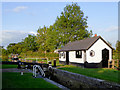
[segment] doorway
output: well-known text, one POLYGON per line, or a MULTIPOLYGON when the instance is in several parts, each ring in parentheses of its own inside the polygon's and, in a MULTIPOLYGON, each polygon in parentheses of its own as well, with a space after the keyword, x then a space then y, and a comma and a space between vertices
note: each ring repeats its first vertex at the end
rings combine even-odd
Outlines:
POLYGON ((102 50, 102 67, 108 67, 109 54, 109 50, 105 48, 105 49, 102 50))
POLYGON ((69 63, 69 53, 70 52, 66 51, 66 62, 67 66, 69 63))

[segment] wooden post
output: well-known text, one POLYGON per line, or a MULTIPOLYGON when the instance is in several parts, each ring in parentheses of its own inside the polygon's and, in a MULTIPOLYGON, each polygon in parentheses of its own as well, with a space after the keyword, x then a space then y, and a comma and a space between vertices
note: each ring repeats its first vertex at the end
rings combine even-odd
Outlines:
POLYGON ((108 68, 110 68, 110 60, 108 60, 108 68))
POLYGON ((115 61, 114 59, 112 62, 112 67, 114 70, 115 61))
POLYGON ((120 65, 120 60, 118 58, 118 65, 119 63, 118 67, 119 69, 120 65))
POLYGON ((47 59, 47 65, 48 63, 48 57, 47 59))
POLYGON ((117 58, 117 67, 119 67, 119 60, 117 58))
POLYGON ((54 59, 54 67, 56 67, 56 59, 54 59))

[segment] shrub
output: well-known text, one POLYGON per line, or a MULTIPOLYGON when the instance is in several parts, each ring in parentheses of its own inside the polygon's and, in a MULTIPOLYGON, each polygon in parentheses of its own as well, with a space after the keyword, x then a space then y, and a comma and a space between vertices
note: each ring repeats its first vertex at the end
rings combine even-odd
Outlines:
POLYGON ((8 61, 8 56, 2 56, 2 61, 8 61))

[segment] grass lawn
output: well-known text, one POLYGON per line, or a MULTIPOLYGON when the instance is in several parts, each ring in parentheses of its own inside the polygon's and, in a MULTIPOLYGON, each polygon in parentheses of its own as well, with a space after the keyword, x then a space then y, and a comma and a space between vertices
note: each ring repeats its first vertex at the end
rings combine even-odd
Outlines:
MULTIPOLYGON (((24 73, 24 75, 20 75, 20 73, 14 72, 3 72, 2 75, 2 86, 3 90, 5 88, 53 88, 60 89, 58 87, 50 83, 45 81, 44 79, 40 78, 34 78, 32 77, 32 73, 24 73)), ((17 65, 7 64, 3 64, 2 67, 3 69, 10 68, 17 68, 17 65)))
POLYGON ((6 64, 2 64, 2 68, 4 69, 9 68, 17 68, 18 65, 6 64))
POLYGON ((32 77, 32 73, 24 73, 24 75, 20 75, 20 73, 12 72, 3 72, 2 75, 3 76, 2 79, 2 86, 3 90, 5 88, 53 88, 60 89, 58 87, 50 83, 45 81, 44 79, 40 78, 34 78, 32 77))
POLYGON ((120 71, 115 70, 111 69, 106 69, 108 68, 104 69, 106 68, 82 68, 75 66, 70 65, 67 65, 63 66, 57 68, 60 69, 68 71, 75 73, 76 73, 88 76, 97 78, 102 79, 109 81, 116 82, 120 84, 120 81, 118 77, 120 75, 120 71))
POLYGON ((2 61, 2 56, 0 56, 0 61, 2 61))

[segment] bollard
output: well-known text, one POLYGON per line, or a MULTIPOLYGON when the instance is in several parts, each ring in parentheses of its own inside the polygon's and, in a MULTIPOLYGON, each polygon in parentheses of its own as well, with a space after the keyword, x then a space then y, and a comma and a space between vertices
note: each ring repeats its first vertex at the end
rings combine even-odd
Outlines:
POLYGON ((56 59, 54 59, 54 67, 56 67, 56 59))
POLYGON ((23 75, 23 72, 21 72, 21 75, 23 75))
POLYGON ((48 62, 49 66, 53 66, 52 65, 51 61, 48 62))
POLYGON ((18 67, 16 68, 20 69, 21 67, 21 61, 18 61, 18 67))

